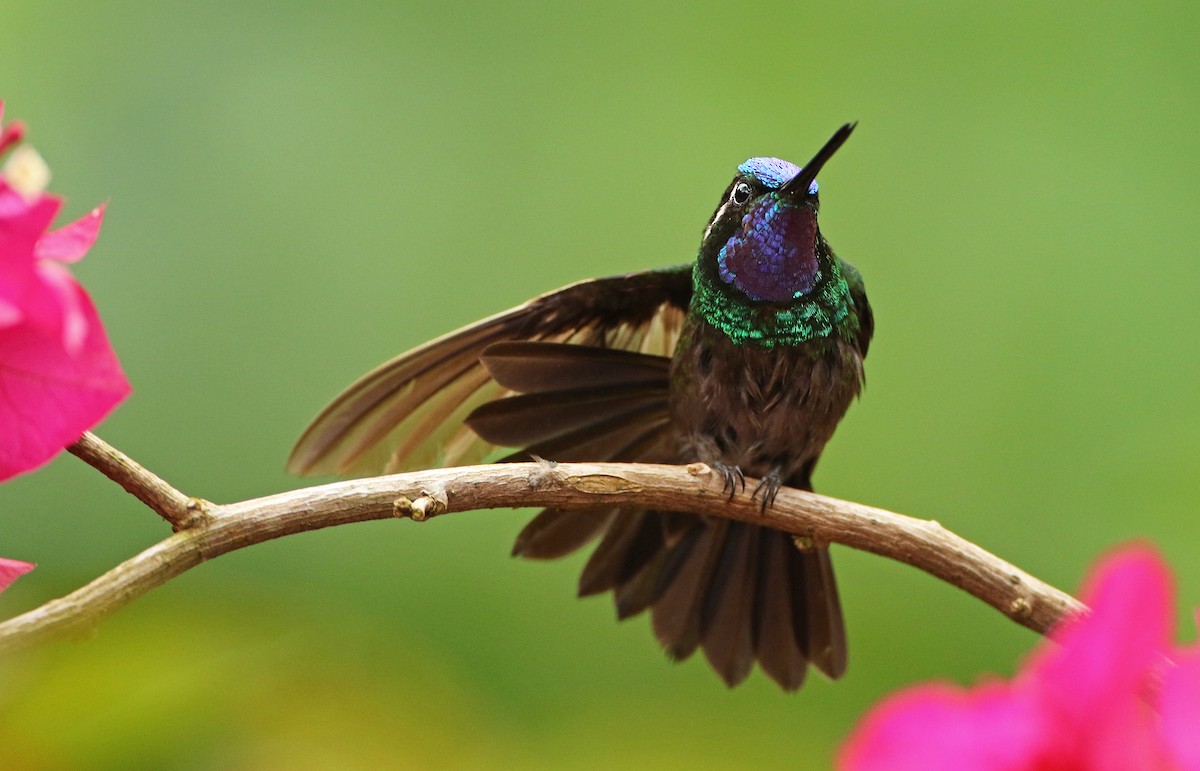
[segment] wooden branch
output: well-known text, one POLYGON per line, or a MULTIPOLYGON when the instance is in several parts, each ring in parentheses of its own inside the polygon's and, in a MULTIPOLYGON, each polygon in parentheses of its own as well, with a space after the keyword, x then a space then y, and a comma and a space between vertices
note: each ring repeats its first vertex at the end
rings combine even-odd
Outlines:
MULTIPOLYGON (((1019 623, 1042 634, 1064 615, 1084 610, 1080 602, 931 521, 920 520, 856 503, 785 488, 765 515, 745 493, 727 501, 720 477, 703 464, 680 466, 540 462, 439 469, 316 486, 221 506, 188 498, 177 491, 148 493, 157 486, 144 480, 130 485, 141 500, 144 494, 177 515, 180 500, 190 502, 189 515, 178 521, 167 517, 179 531, 74 592, 0 624, 0 651, 17 649, 58 634, 85 631, 127 603, 203 561, 240 548, 295 533, 354 522, 400 517, 419 521, 452 512, 505 507, 549 506, 571 508, 616 504, 725 517, 780 529, 795 534, 799 545, 839 543, 911 564, 972 594, 1019 623)), ((143 468, 123 467, 152 477, 143 468)))
POLYGON ((94 467, 144 503, 172 525, 175 531, 186 527, 199 502, 190 498, 142 466, 89 431, 66 449, 70 452, 94 467))

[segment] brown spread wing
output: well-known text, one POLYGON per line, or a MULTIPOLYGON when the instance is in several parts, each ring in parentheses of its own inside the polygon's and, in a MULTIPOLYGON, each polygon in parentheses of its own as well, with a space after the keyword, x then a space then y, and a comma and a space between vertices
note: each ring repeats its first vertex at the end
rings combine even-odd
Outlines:
POLYGON ((300 474, 369 475, 437 465, 458 465, 480 461, 493 447, 463 423, 465 418, 478 406, 512 392, 495 381, 479 361, 484 348, 504 341, 546 341, 604 347, 662 356, 672 355, 692 293, 691 265, 582 281, 532 299, 522 305, 450 333, 403 354, 363 376, 332 401, 305 431, 289 457, 288 470, 300 474))

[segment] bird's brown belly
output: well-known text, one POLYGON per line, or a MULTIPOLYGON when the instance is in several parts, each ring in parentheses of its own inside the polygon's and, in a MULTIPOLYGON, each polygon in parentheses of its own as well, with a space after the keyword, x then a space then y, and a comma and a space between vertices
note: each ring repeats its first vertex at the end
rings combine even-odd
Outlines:
POLYGON ((837 338, 813 341, 802 346, 767 349, 738 345, 703 321, 693 321, 685 330, 672 364, 670 404, 673 429, 680 462, 699 461, 737 466, 751 476, 762 476, 776 469, 788 484, 807 486, 809 472, 849 405, 862 387, 862 361, 854 346, 837 338))

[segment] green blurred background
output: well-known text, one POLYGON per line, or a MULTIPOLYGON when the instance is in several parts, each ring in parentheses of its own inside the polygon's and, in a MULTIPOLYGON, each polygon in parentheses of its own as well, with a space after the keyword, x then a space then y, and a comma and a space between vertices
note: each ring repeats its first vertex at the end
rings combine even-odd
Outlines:
MULTIPOLYGON (((1200 348, 1200 238, 1195 209, 1200 183, 1200 7, 1193 3, 645 3, 144 3, 8 2, 1 13, 0 95, 51 165, 71 217, 108 200, 103 237, 76 272, 94 295, 136 391, 98 433, 189 493, 225 502, 299 486, 281 470, 292 441, 325 401, 367 368, 430 337, 576 279, 687 261, 735 165, 752 154, 805 160, 843 120, 860 120, 859 131, 822 176, 823 230, 836 249, 865 273, 878 323, 865 396, 848 415, 816 475, 819 490, 939 521, 1050 582, 1074 591, 1089 562, 1116 543, 1146 537, 1161 548, 1179 575, 1181 635, 1195 636, 1184 610, 1200 603, 1198 355, 1200 348)), ((759 674, 731 692, 697 660, 673 667, 658 651, 644 617, 617 625, 608 599, 574 600, 579 558, 548 564, 511 561, 508 547, 528 512, 458 514, 427 525, 381 521, 290 537, 205 564, 124 609, 87 640, 57 644, 0 661, 0 763, 5 769, 146 768, 824 767, 857 717, 884 694, 914 680, 1008 674, 1036 637, 951 587, 884 559, 835 548, 851 640, 852 669, 836 686, 815 677, 798 696, 785 696, 759 674)), ((40 564, 0 599, 0 614, 13 615, 73 589, 168 534, 161 522, 88 467, 70 456, 0 487, 0 554, 40 564)))

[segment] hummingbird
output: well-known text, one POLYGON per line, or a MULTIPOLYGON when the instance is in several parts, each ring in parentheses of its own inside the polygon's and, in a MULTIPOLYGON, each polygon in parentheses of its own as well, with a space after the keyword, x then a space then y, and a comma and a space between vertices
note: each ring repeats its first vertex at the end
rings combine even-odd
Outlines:
MULTIPOLYGON (((857 125, 845 124, 802 166, 772 157, 753 157, 740 165, 703 232, 697 258, 689 264, 573 283, 434 340, 380 365, 337 396, 303 433, 287 464, 292 473, 360 475, 481 462, 500 448, 517 449, 499 461, 531 460, 678 463, 704 462, 721 475, 728 496, 746 493, 746 475, 759 480, 750 494, 765 510, 783 484, 810 491, 814 467, 838 423, 864 384, 863 366, 874 325, 861 274, 834 253, 818 228, 818 173, 857 125)), ((714 670, 731 687, 745 680, 755 663, 786 692, 803 684, 809 664, 833 680, 845 673, 847 636, 827 546, 801 542, 783 532, 743 522, 625 506, 598 506, 584 510, 544 509, 516 537, 513 554, 532 559, 557 559, 598 540, 579 577, 579 596, 611 592, 620 620, 650 610, 654 633, 670 658, 683 661, 701 648, 714 670)))

